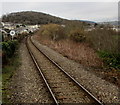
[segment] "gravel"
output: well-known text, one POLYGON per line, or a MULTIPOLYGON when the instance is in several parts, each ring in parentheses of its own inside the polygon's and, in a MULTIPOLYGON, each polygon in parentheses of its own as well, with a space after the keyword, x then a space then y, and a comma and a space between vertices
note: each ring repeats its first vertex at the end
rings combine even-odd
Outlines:
POLYGON ((26 47, 25 42, 23 42, 20 47, 19 51, 21 64, 19 68, 18 66, 18 70, 17 70, 12 78, 10 85, 11 95, 11 102, 14 103, 51 103, 51 100, 49 95, 46 91, 46 89, 44 85, 43 81, 38 74, 35 67, 34 63, 33 63, 26 47))
POLYGON ((119 94, 120 96, 120 92, 118 87, 112 84, 107 81, 104 81, 106 80, 99 78, 101 77, 97 77, 94 73, 92 73, 85 69, 88 69, 77 63, 72 60, 70 60, 58 53, 44 45, 41 45, 38 41, 34 39, 34 35, 32 38, 32 40, 39 49, 40 49, 52 59, 57 63, 67 72, 72 76, 81 84, 88 90, 96 97, 101 101, 106 104, 112 104, 110 105, 114 104, 119 105, 120 101, 119 94))
POLYGON ((59 103, 87 103, 85 104, 95 103, 97 105, 97 103, 87 94, 81 89, 72 81, 62 72, 61 71, 61 70, 52 63, 42 54, 32 45, 30 41, 28 41, 30 48, 35 57, 37 61, 40 66, 41 70, 45 76, 57 99, 59 103))

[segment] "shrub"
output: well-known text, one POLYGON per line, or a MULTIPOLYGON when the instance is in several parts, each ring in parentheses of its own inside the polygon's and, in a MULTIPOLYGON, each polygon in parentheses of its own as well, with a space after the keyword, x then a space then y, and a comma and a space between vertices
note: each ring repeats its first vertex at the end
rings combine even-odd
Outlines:
POLYGON ((103 60, 106 66, 107 65, 109 67, 120 68, 120 53, 119 51, 120 47, 118 46, 119 44, 120 38, 118 34, 119 33, 115 31, 107 28, 101 29, 97 28, 99 29, 92 30, 91 32, 88 32, 87 37, 86 35, 87 40, 98 53, 99 55, 103 60))
POLYGON ((120 37, 118 37, 118 33, 114 31, 109 29, 110 30, 106 29, 96 29, 94 30, 90 31, 92 32, 88 32, 88 34, 86 36, 87 41, 92 45, 92 47, 98 51, 105 51, 113 53, 115 52, 118 53, 118 41, 120 37))
POLYGON ((85 23, 78 21, 68 21, 65 25, 65 32, 66 36, 70 37, 68 36, 70 36, 70 32, 73 30, 84 30, 85 23))
POLYGON ((10 59, 14 54, 16 47, 17 49, 18 41, 8 41, 6 42, 1 42, 2 48, 2 53, 3 63, 6 63, 9 57, 10 59))
POLYGON ((58 40, 64 38, 64 28, 62 26, 55 24, 47 24, 49 25, 44 25, 41 27, 40 34, 42 37, 47 38, 54 40, 58 40))
POLYGON ((119 68, 120 70, 120 53, 112 53, 104 51, 99 51, 98 53, 99 55, 103 60, 106 65, 110 67, 119 68))
POLYGON ((70 33, 70 39, 71 39, 77 42, 81 42, 85 40, 86 36, 85 38, 84 31, 80 30, 81 29, 77 29, 75 30, 71 30, 70 33))

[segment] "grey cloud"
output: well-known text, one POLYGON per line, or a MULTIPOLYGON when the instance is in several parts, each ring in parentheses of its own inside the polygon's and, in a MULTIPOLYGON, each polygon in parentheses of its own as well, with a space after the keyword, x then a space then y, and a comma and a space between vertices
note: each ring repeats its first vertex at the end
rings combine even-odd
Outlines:
POLYGON ((2 13, 16 12, 19 11, 29 11, 33 10, 36 11, 43 12, 57 16, 62 17, 69 19, 77 19, 81 20, 82 19, 86 20, 99 21, 103 21, 107 20, 111 21, 112 20, 116 20, 118 17, 118 6, 117 2, 4 2, 2 5, 2 13))

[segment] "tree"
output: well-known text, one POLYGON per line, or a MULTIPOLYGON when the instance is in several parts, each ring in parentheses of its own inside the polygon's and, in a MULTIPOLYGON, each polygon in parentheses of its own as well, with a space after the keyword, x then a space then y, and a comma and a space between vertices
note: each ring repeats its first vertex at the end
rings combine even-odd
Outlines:
POLYGON ((44 25, 41 27, 40 34, 42 34, 43 37, 52 39, 53 40, 58 40, 64 38, 64 28, 62 26, 55 24, 47 24, 49 25, 44 25))

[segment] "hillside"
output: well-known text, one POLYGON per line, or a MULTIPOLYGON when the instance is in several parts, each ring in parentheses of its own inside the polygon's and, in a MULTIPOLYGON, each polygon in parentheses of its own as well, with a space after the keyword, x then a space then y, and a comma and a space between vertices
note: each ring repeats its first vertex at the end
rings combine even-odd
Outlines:
POLYGON ((22 11, 24 12, 19 12, 11 13, 7 15, 3 15, 2 17, 2 21, 5 22, 21 23, 26 24, 41 24, 54 23, 59 24, 64 22, 65 20, 66 22, 66 19, 58 18, 60 17, 51 16, 51 15, 39 12, 27 11, 22 11))
POLYGON ((58 17, 43 13, 39 12, 29 11, 24 11, 22 12, 18 12, 12 13, 5 15, 2 16, 2 21, 5 22, 19 23, 24 24, 29 24, 33 25, 38 24, 46 24, 50 23, 61 24, 74 24, 72 23, 82 25, 84 26, 90 24, 90 23, 86 21, 76 20, 69 20, 58 17))

